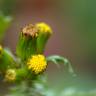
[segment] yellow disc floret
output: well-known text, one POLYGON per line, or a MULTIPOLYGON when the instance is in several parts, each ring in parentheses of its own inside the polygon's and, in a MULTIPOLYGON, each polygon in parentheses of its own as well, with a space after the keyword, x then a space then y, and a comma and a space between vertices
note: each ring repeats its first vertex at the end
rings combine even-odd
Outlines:
POLYGON ((30 58, 27 63, 28 69, 30 69, 36 74, 38 74, 42 72, 46 69, 47 63, 46 59, 44 55, 42 55, 38 54, 40 55, 35 55, 30 58))
POLYGON ((6 72, 5 77, 5 81, 14 81, 16 78, 16 71, 13 69, 8 69, 6 72))
POLYGON ((41 22, 43 23, 37 23, 36 25, 39 31, 40 32, 44 32, 52 34, 52 30, 50 26, 45 23, 41 22))

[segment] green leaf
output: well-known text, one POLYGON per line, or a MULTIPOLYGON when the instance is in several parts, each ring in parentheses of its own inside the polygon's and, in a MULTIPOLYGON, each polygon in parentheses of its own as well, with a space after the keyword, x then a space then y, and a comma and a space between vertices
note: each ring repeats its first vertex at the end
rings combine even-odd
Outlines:
POLYGON ((2 50, 2 53, 0 57, 0 71, 5 72, 6 69, 9 68, 13 68, 14 67, 16 63, 15 58, 11 52, 12 51, 10 51, 6 48, 2 50))
POLYGON ((55 64, 60 68, 60 64, 58 63, 63 63, 68 69, 69 73, 70 73, 74 76, 76 76, 76 74, 75 74, 71 64, 67 58, 60 56, 56 55, 52 55, 52 56, 47 57, 47 61, 49 62, 53 62, 55 64))

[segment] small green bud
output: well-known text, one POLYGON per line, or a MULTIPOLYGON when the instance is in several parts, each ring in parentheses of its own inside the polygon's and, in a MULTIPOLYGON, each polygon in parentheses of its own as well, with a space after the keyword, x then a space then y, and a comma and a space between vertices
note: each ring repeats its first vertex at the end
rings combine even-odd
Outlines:
POLYGON ((16 71, 13 69, 8 69, 5 74, 5 76, 4 81, 9 82, 14 82, 16 79, 16 71))
POLYGON ((17 69, 16 72, 17 76, 16 74, 16 81, 19 82, 26 79, 28 75, 28 71, 26 67, 22 67, 24 68, 17 69))
POLYGON ((26 80, 26 79, 28 75, 28 73, 27 68, 23 67, 23 68, 16 69, 12 69, 12 67, 10 70, 10 68, 6 70, 5 75, 4 81, 7 82, 13 83, 11 82, 16 83, 18 83, 22 81, 22 80, 26 80))

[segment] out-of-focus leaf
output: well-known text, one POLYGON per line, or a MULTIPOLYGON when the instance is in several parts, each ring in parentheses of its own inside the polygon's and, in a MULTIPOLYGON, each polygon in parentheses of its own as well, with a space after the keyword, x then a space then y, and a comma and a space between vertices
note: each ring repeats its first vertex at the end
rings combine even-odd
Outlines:
POLYGON ((17 1, 19 0, 0 0, 1 2, 0 1, 1 4, 0 9, 1 7, 1 12, 2 10, 3 14, 7 16, 13 13, 15 8, 17 7, 15 6, 17 1))
POLYGON ((16 63, 12 54, 8 49, 4 49, 3 48, 2 53, 0 57, 0 71, 3 72, 8 68, 13 67, 14 67, 16 63))
POLYGON ((71 64, 68 59, 65 58, 61 56, 56 55, 52 55, 52 56, 47 57, 47 61, 49 62, 53 62, 55 64, 59 67, 60 67, 60 64, 58 63, 63 63, 68 69, 69 72, 74 76, 76 76, 76 74, 75 74, 71 64))
POLYGON ((43 88, 43 84, 38 84, 38 85, 37 84, 35 85, 34 84, 32 84, 32 82, 29 83, 28 82, 22 82, 22 83, 13 87, 10 90, 12 91, 9 93, 9 95, 6 96, 47 96, 44 93, 45 92, 45 89, 43 88), (36 85, 37 85, 37 86, 36 85))
POLYGON ((0 14, 0 41, 3 39, 4 35, 5 32, 11 23, 12 19, 12 17, 8 16, 4 16, 0 14))

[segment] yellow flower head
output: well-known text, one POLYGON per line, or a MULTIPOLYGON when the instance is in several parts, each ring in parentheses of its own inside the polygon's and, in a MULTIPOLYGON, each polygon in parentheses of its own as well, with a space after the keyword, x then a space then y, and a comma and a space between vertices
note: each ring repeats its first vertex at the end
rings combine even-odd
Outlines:
POLYGON ((27 63, 28 69, 30 69, 36 74, 38 74, 42 72, 46 69, 47 63, 46 59, 44 55, 42 55, 38 54, 40 55, 35 55, 31 57, 27 63))
POLYGON ((38 28, 39 32, 43 32, 52 34, 52 30, 50 26, 45 23, 41 22, 43 23, 37 23, 36 26, 38 28))
POLYGON ((36 37, 38 36, 38 30, 36 26, 32 24, 30 24, 26 26, 22 29, 22 33, 27 36, 36 37))
POLYGON ((8 81, 14 81, 16 78, 16 71, 13 69, 8 69, 6 72, 5 76, 5 80, 8 81))

